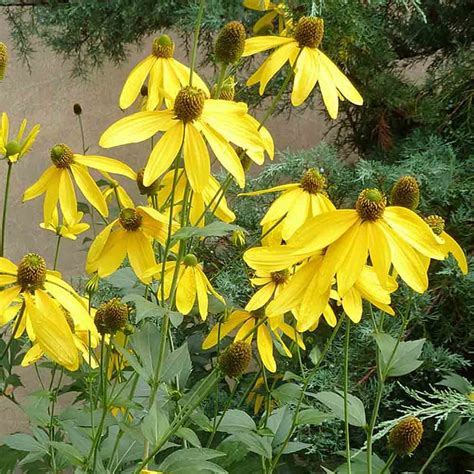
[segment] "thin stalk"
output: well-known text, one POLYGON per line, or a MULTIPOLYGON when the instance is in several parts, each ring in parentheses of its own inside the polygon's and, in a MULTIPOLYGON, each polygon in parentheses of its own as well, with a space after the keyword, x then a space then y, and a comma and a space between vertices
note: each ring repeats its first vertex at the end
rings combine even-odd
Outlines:
POLYGON ((344 319, 343 317, 340 317, 331 335, 325 345, 318 360, 306 377, 299 397, 293 417, 291 427, 286 437, 272 463, 269 470, 270 473, 274 471, 278 464, 279 460, 287 446, 290 439, 297 425, 297 419, 307 388, 328 352, 330 347, 340 328, 344 319))
POLYGON ((392 452, 389 457, 383 468, 380 472, 380 474, 382 474, 386 473, 396 459, 397 455, 395 452, 392 452))
POLYGON ((228 65, 226 64, 222 64, 220 70, 218 80, 213 96, 214 99, 219 99, 219 98, 222 88, 226 75, 228 69, 228 65))
POLYGON ((345 436, 345 445, 347 465, 347 470, 348 474, 352 473, 351 464, 350 434, 349 431, 349 419, 348 396, 348 386, 349 382, 348 378, 349 358, 350 332, 350 320, 346 315, 345 347, 344 354, 344 414, 345 436))
POLYGON ((196 19, 196 23, 194 32, 193 45, 191 63, 190 72, 189 85, 192 86, 192 82, 193 76, 195 70, 197 55, 198 43, 203 16, 205 5, 205 0, 201 0, 199 9, 198 14, 196 19))
POLYGON ((7 216, 8 202, 10 183, 13 163, 8 160, 8 167, 7 171, 5 188, 3 208, 1 238, 0 253, 0 257, 4 257, 5 239, 6 228, 7 216))
POLYGON ((260 376, 262 371, 261 370, 256 371, 254 376, 252 380, 238 402, 236 408, 239 408, 245 401, 249 395, 256 382, 260 376))
POLYGON ((53 267, 53 270, 56 270, 58 261, 60 244, 62 236, 58 234, 58 235, 55 251, 53 267))
MULTIPOLYGON (((64 369, 62 366, 61 369, 60 374, 56 388, 50 395, 51 396, 50 415, 49 436, 49 440, 54 441, 55 436, 54 421, 55 403, 56 405, 58 391, 60 387, 64 373, 64 369)), ((55 456, 55 449, 52 445, 50 453, 53 472, 54 473, 58 472, 57 471, 55 456)), ((57 365, 56 363, 55 370, 56 370, 57 365)), ((52 377, 51 386, 53 379, 52 377)))

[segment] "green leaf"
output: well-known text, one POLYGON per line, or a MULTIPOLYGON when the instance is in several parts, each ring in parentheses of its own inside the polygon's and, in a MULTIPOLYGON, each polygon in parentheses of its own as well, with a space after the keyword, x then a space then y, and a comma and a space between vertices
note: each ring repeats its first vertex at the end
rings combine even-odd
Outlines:
POLYGON ((163 368, 161 380, 169 384, 177 376, 179 380, 179 386, 185 386, 192 369, 192 364, 187 343, 184 343, 181 347, 170 353, 166 359, 163 368))
POLYGON ((309 354, 309 357, 312 363, 315 365, 317 364, 321 356, 321 351, 317 345, 313 345, 315 346, 313 347, 309 354))
POLYGON ((47 447, 39 443, 36 439, 31 436, 27 434, 21 433, 17 433, 8 436, 3 439, 4 444, 15 450, 28 452, 31 453, 47 453, 48 451, 47 447))
MULTIPOLYGON (((351 459, 351 470, 352 474, 367 474, 368 470, 367 463, 367 456, 365 452, 354 455, 351 459)), ((385 462, 374 453, 372 456, 372 462, 373 474, 380 474, 385 466, 385 462)), ((345 474, 349 473, 347 463, 344 463, 336 468, 335 473, 340 474, 345 474)), ((341 456, 346 454, 341 452, 341 456)), ((389 470, 385 473, 389 474, 389 470)))
POLYGON ((185 427, 181 427, 176 431, 176 436, 177 436, 184 440, 188 441, 192 446, 197 447, 201 447, 201 443, 198 437, 194 431, 189 428, 185 427))
POLYGON ((231 232, 238 230, 243 230, 241 227, 233 224, 230 224, 219 221, 215 221, 203 227, 197 227, 191 226, 183 227, 176 232, 170 241, 175 242, 181 240, 187 240, 192 237, 209 237, 214 236, 218 237, 223 236, 231 232))
MULTIPOLYGON (((287 438, 289 434, 292 427, 293 414, 291 410, 286 406, 277 409, 272 412, 267 421, 267 426, 271 431, 273 437, 272 446, 275 448, 281 445, 287 438)), ((261 429, 258 430, 259 434, 263 434, 261 429)))
POLYGON ((162 410, 158 408, 156 404, 152 406, 152 407, 147 415, 143 419, 140 425, 144 437, 153 445, 157 445, 158 443, 169 428, 169 422, 167 414, 162 410))
POLYGON ((319 410, 312 408, 310 409, 302 410, 297 417, 297 425, 311 425, 318 426, 322 424, 323 422, 328 420, 332 418, 330 414, 322 412, 319 410))
POLYGON ((122 290, 126 293, 136 293, 143 294, 144 290, 144 286, 137 278, 133 271, 130 267, 123 267, 114 272, 114 273, 105 279, 109 284, 117 288, 122 290))
MULTIPOLYGON (((255 431, 256 427, 255 423, 249 415, 243 411, 234 409, 231 409, 226 412, 218 428, 218 431, 226 432, 230 434, 242 432, 255 431)), ((221 417, 217 417, 218 419, 221 417)))
POLYGON ((251 431, 237 433, 227 438, 232 441, 236 440, 241 442, 247 446, 249 450, 257 454, 269 459, 272 457, 272 439, 269 437, 263 437, 251 431))
POLYGON ((302 388, 298 385, 293 383, 288 383, 279 386, 271 392, 272 397, 284 403, 297 403, 301 393, 302 388))
POLYGON ((66 460, 72 464, 77 466, 81 466, 84 460, 82 455, 80 451, 73 446, 69 444, 62 442, 50 441, 49 444, 54 448, 62 455, 66 458, 66 460))
POLYGON ((387 375, 387 377, 392 377, 406 375, 417 369, 424 361, 418 360, 421 354, 425 339, 421 339, 413 341, 400 341, 397 348, 395 350, 397 340, 389 335, 383 333, 381 334, 375 334, 374 337, 380 350, 382 356, 381 361, 382 369, 387 375), (392 356, 394 349, 396 353, 392 356), (387 366, 390 360, 390 364, 387 368, 387 366))
POLYGON ((149 301, 142 296, 137 294, 131 293, 133 294, 128 294, 122 297, 122 302, 126 303, 131 302, 135 304, 136 312, 135 318, 137 323, 145 319, 152 319, 156 322, 160 320, 163 316, 167 310, 153 302, 149 301))
POLYGON ((443 447, 455 447, 464 451, 474 456, 474 421, 467 421, 467 422, 459 426, 454 433, 450 434, 445 441, 443 447))
POLYGON ((77 209, 79 212, 83 212, 84 215, 90 214, 90 208, 88 204, 84 202, 79 202, 78 200, 77 205, 77 209))
POLYGON ((226 473, 224 469, 216 464, 209 462, 209 460, 225 455, 226 454, 211 449, 199 448, 190 448, 175 451, 168 456, 160 465, 158 469, 167 473, 170 474, 179 472, 181 474, 192 474, 197 472, 226 473))
POLYGON ((5 444, 1 444, 0 447, 0 460, 1 458, 0 467, 0 474, 6 474, 14 472, 19 463, 25 455, 25 452, 17 450, 11 448, 5 444))
MULTIPOLYGON (((336 417, 341 420, 344 420, 344 397, 337 393, 327 391, 323 391, 316 394, 315 397, 322 403, 329 408, 336 417)), ((348 393, 348 420, 350 425, 362 427, 367 424, 366 419, 364 405, 360 399, 348 393)))
POLYGON ((452 373, 445 376, 441 381, 436 384, 438 385, 445 386, 456 390, 462 393, 469 395, 473 391, 473 387, 468 380, 461 376, 454 373, 452 373))
POLYGON ((288 454, 300 451, 304 449, 306 449, 312 446, 311 444, 302 442, 291 442, 290 440, 286 446, 283 452, 283 454, 288 454))

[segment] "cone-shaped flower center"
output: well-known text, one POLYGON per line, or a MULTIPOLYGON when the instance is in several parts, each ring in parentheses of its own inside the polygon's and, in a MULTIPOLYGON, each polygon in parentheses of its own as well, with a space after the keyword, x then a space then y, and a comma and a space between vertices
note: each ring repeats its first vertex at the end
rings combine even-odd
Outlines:
POLYGON ((166 34, 161 36, 154 39, 152 47, 152 54, 158 58, 169 58, 173 57, 174 50, 175 46, 173 40, 166 34))
POLYGON ((15 140, 13 140, 6 144, 5 148, 6 150, 6 156, 11 156, 15 155, 19 153, 21 149, 21 145, 15 140))
POLYGON ((135 231, 139 229, 141 225, 143 217, 134 209, 130 208, 125 208, 120 212, 119 221, 123 228, 128 231, 135 231))
POLYGON ((445 226, 445 220, 441 217, 437 215, 431 215, 423 219, 425 220, 425 221, 436 235, 440 235, 444 230, 445 226))
POLYGON ((183 261, 184 265, 194 267, 198 264, 198 260, 196 256, 193 254, 188 254, 184 257, 183 261))
POLYGON ((157 193, 159 189, 159 179, 156 179, 152 184, 148 186, 144 186, 143 182, 144 172, 145 168, 143 168, 137 172, 137 177, 136 179, 138 188, 141 195, 147 195, 149 196, 157 194, 157 193))
POLYGON ((367 220, 374 221, 382 217, 385 209, 386 203, 386 199, 381 192, 377 189, 364 189, 360 194, 357 200, 356 204, 356 208, 360 216, 363 220, 367 220))
POLYGON ((421 441, 423 433, 423 424, 419 419, 413 416, 409 416, 399 422, 392 430, 389 435, 389 445, 391 449, 395 451, 396 454, 401 455, 406 455, 412 453, 417 447, 421 441))
POLYGON ((33 291, 37 289, 42 288, 46 280, 46 276, 47 272, 45 259, 36 253, 29 253, 23 257, 18 266, 17 273, 17 281, 23 291, 33 291))
POLYGON ((230 377, 235 378, 241 376, 246 370, 251 358, 251 345, 243 341, 238 341, 233 343, 222 353, 218 359, 219 367, 224 374, 230 377))
POLYGON ((316 17, 302 17, 298 22, 295 28, 294 37, 299 44, 301 48, 305 47, 316 48, 320 45, 324 34, 324 22, 322 18, 316 17))
POLYGON ((290 274, 289 270, 285 269, 277 272, 273 272, 271 275, 273 282, 274 282, 278 285, 284 284, 288 281, 290 274))
POLYGON ((100 334, 113 334, 117 331, 125 327, 128 320, 129 312, 128 306, 121 302, 119 298, 114 298, 98 307, 94 320, 96 327, 100 334))
POLYGON ((311 194, 317 194, 325 191, 326 187, 326 181, 325 177, 320 174, 317 170, 313 169, 309 169, 303 176, 300 182, 301 187, 307 192, 311 194))
POLYGON ((174 111, 178 119, 186 123, 194 121, 201 116, 206 98, 205 92, 203 90, 190 86, 186 86, 179 91, 176 97, 174 105, 174 111))
POLYGON ((74 155, 71 149, 67 145, 63 144, 56 144, 51 150, 51 159, 54 165, 58 168, 69 168, 74 161, 74 155))
POLYGON ((226 64, 232 64, 237 62, 241 57, 243 53, 245 45, 246 35, 245 29, 241 22, 237 21, 231 21, 222 28, 217 37, 215 47, 215 53, 217 61, 218 62, 226 64))
POLYGON ((397 206, 405 207, 409 209, 414 210, 419 206, 420 193, 419 186, 417 181, 415 177, 409 176, 403 176, 396 182, 391 191, 390 201, 392 205, 397 206))

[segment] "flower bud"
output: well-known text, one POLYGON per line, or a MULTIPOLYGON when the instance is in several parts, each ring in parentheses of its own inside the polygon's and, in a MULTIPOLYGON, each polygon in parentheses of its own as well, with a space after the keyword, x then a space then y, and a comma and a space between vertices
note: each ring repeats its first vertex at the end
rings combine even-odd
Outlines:
POLYGON ((114 334, 125 327, 127 323, 129 314, 129 309, 127 305, 121 302, 119 298, 114 298, 98 307, 94 320, 96 327, 100 334, 114 334))
POLYGON ((0 42, 0 80, 4 79, 8 61, 8 53, 6 45, 2 42, 0 42))
POLYGON ((78 116, 82 114, 82 108, 80 104, 79 103, 75 103, 73 106, 73 110, 75 115, 79 115, 78 116))
POLYGON ((392 188, 390 199, 391 205, 404 207, 414 211, 419 206, 420 194, 419 185, 415 177, 409 176, 404 176, 399 178, 392 188))
POLYGON ((246 241, 245 235, 244 231, 240 230, 234 230, 232 234, 231 239, 232 244, 236 247, 242 247, 245 245, 246 241))
POLYGON ((245 45, 246 35, 245 29, 241 22, 233 21, 226 24, 219 33, 215 45, 215 53, 217 62, 222 63, 225 65, 233 64, 239 61, 243 53, 245 45))
POLYGON ((398 455, 406 455, 412 453, 417 448, 421 441, 423 433, 423 424, 417 417, 409 416, 399 422, 391 431, 389 435, 389 447, 398 455))

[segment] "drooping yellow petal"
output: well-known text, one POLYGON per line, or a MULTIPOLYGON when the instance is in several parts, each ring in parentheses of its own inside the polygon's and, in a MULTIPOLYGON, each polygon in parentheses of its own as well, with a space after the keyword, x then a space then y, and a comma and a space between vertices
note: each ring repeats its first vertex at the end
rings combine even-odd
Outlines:
POLYGON ((257 37, 250 38, 245 41, 245 47, 242 56, 243 57, 249 56, 270 49, 290 43, 296 43, 295 39, 290 37, 270 36, 255 36, 257 37))
POLYGON ((185 134, 183 147, 184 163, 187 177, 191 186, 194 191, 200 193, 208 183, 210 175, 210 162, 209 153, 206 144, 199 131, 190 123, 188 123, 185 128, 185 134))
POLYGON ((32 346, 27 352, 23 358, 21 364, 22 367, 26 367, 36 362, 43 357, 44 353, 44 352, 40 344, 36 343, 32 345, 32 346))
POLYGON ((108 208, 104 197, 93 178, 90 175, 86 167, 76 163, 71 166, 72 173, 79 188, 90 204, 92 204, 102 216, 107 217, 108 215, 108 208))
POLYGON ((248 312, 236 310, 230 315, 228 320, 222 323, 218 323, 213 327, 208 335, 204 340, 202 344, 202 349, 206 350, 217 345, 219 339, 222 340, 226 336, 233 330, 248 319, 252 319, 248 312))
POLYGON ((306 252, 297 247, 286 245, 280 245, 282 246, 262 247, 257 247, 247 250, 244 254, 243 259, 250 267, 272 272, 286 269, 310 256, 312 252, 306 252))
POLYGON ((198 267, 194 267, 194 271, 196 287, 196 291, 198 303, 198 307, 201 318, 203 320, 207 319, 208 309, 208 298, 206 282, 201 274, 202 272, 198 267))
POLYGON ((132 143, 137 143, 145 140, 156 134, 159 131, 167 131, 176 123, 174 110, 164 110, 160 111, 146 111, 136 113, 121 119, 110 126, 102 135, 98 144, 104 148, 108 148, 120 145, 132 143))
POLYGON ((319 71, 319 64, 316 60, 316 51, 311 48, 303 47, 295 65, 295 75, 291 99, 292 105, 296 107, 302 104, 307 98, 313 90, 318 79, 319 71))
POLYGON ((145 278, 144 274, 149 268, 153 267, 156 263, 151 239, 145 236, 143 232, 137 231, 128 233, 127 248, 127 252, 131 266, 137 276, 143 283, 150 283, 150 278, 145 278))
POLYGON ((243 5, 247 8, 259 11, 263 11, 268 10, 271 2, 271 0, 243 0, 243 5))
POLYGON ((0 257, 0 272, 3 273, 11 274, 16 275, 17 273, 17 265, 16 265, 8 259, 4 257, 0 257))
POLYGON ((280 328, 284 334, 288 337, 295 342, 297 342, 300 347, 305 351, 306 347, 301 336, 296 330, 296 329, 289 325, 283 322, 278 325, 279 330, 280 328))
POLYGON ((234 342, 240 341, 241 340, 245 340, 245 342, 250 343, 251 343, 254 335, 255 319, 254 317, 251 317, 245 321, 237 332, 234 338, 234 342))
POLYGON ((110 275, 118 269, 125 258, 127 251, 128 239, 127 230, 119 229, 111 232, 100 256, 95 262, 90 264, 91 271, 96 271, 100 277, 105 277, 110 275))
POLYGON ((319 62, 319 73, 318 77, 320 89, 324 104, 329 114, 332 119, 336 119, 338 114, 338 106, 339 102, 337 89, 334 83, 331 75, 324 63, 319 62))
MULTIPOLYGON (((164 245, 168 237, 168 231, 169 217, 150 207, 140 206, 137 207, 137 211, 142 217, 142 223, 141 228, 145 234, 157 240, 164 245)), ((172 226, 172 233, 174 233, 179 227, 177 223, 173 221, 172 226)))
POLYGON ((284 184, 261 190, 253 191, 251 192, 241 193, 240 192, 238 196, 255 196, 269 193, 273 192, 286 191, 291 189, 295 189, 300 187, 300 183, 287 183, 289 184, 284 184))
POLYGON ((411 246, 428 257, 440 260, 444 260, 444 253, 441 244, 436 240, 435 235, 430 228, 422 218, 412 211, 406 208, 397 206, 388 206, 384 212, 383 218, 397 234, 397 235, 411 246))
POLYGON ((360 295, 358 291, 353 287, 348 291, 342 299, 342 305, 344 310, 351 320, 355 323, 360 322, 362 314, 362 300, 360 295))
POLYGON ((272 373, 276 372, 276 363, 275 359, 273 355, 273 343, 270 332, 264 323, 258 327, 257 332, 257 347, 262 361, 265 367, 272 373))
POLYGON ((179 283, 177 288, 176 295, 176 307, 184 316, 190 313, 194 305, 196 298, 196 283, 192 267, 186 267, 183 272, 179 283))
POLYGON ((125 109, 131 106, 136 99, 140 92, 141 88, 144 83, 146 78, 155 62, 157 58, 153 55, 149 55, 135 66, 130 73, 125 83, 120 96, 119 104, 121 109, 125 109))
POLYGON ((53 175, 47 188, 44 199, 43 208, 43 218, 45 224, 50 224, 58 202, 59 198, 59 190, 62 177, 63 174, 67 174, 68 170, 64 169, 60 169, 57 174, 53 175))
POLYGON ((6 289, 2 290, 0 293, 0 313, 3 313, 18 296, 20 293, 21 288, 17 285, 16 285, 6 289))
POLYGON ((94 155, 83 155, 75 154, 74 157, 75 162, 91 168, 110 173, 122 175, 127 177, 133 180, 136 180, 136 173, 126 164, 118 160, 102 156, 94 155))
POLYGON ((127 208, 134 208, 134 202, 125 190, 125 189, 120 186, 116 188, 120 203, 121 203, 122 207, 127 208))
POLYGON ((468 266, 466 257, 463 250, 459 245, 450 235, 443 231, 440 236, 440 237, 446 241, 444 247, 447 252, 451 253, 456 260, 461 270, 466 275, 468 271, 468 266))
MULTIPOLYGON (((182 87, 189 85, 190 74, 190 70, 189 68, 173 58, 171 58, 167 61, 174 71, 182 87)), ((210 96, 208 87, 198 74, 194 71, 192 80, 193 82, 193 87, 199 88, 205 92, 207 98, 210 96)))
POLYGON ((68 171, 66 171, 61 174, 59 189, 59 199, 62 211, 65 219, 70 221, 74 220, 77 213, 77 202, 75 192, 71 178, 68 171))
POLYGON ((282 232, 282 236, 285 241, 288 241, 294 234, 297 230, 301 228, 311 215, 311 202, 310 195, 301 189, 292 191, 292 192, 296 197, 290 206, 287 215, 283 222, 282 232))
POLYGON ((369 229, 369 251, 372 264, 380 282, 384 286, 386 285, 391 262, 390 248, 384 233, 379 227, 379 222, 373 222, 369 229))
POLYGON ((317 274, 312 279, 308 284, 298 309, 297 331, 303 332, 310 328, 323 312, 327 305, 329 300, 330 290, 330 286, 322 291, 318 290, 319 283, 317 274))
POLYGON ((55 166, 50 166, 41 176, 34 184, 27 188, 23 195, 23 201, 27 201, 35 198, 45 193, 52 180, 56 179, 60 172, 55 166))
MULTIPOLYGON (((216 196, 220 189, 220 183, 211 175, 209 181, 207 185, 204 189, 202 193, 203 202, 200 211, 199 211, 196 219, 200 219, 199 218, 204 210, 204 202, 207 206, 212 200, 215 204, 214 196, 216 196)), ((216 209, 214 204, 212 207, 214 215, 219 219, 225 222, 229 223, 234 221, 236 217, 234 213, 228 206, 225 196, 223 196, 220 200, 216 209)), ((195 220, 191 222, 196 222, 195 220)))
POLYGON ((175 121, 174 125, 163 135, 153 149, 146 166, 143 178, 143 185, 148 186, 152 183, 168 169, 180 151, 183 142, 184 132, 184 124, 180 121, 175 121))
POLYGON ((14 275, 10 275, 0 274, 0 286, 6 286, 13 283, 16 283, 17 279, 18 278, 14 275))
POLYGON ((148 86, 148 95, 146 101, 146 111, 153 111, 159 106, 162 99, 161 89, 163 84, 163 72, 162 63, 164 62, 164 58, 157 58, 150 71, 148 86))
POLYGON ((272 296, 274 292, 276 287, 275 283, 268 283, 258 290, 251 298, 248 302, 245 308, 248 311, 253 311, 262 307, 269 301, 272 296))
POLYGON ((86 270, 89 274, 96 270, 96 265, 97 260, 102 252, 111 232, 113 227, 117 221, 115 220, 104 228, 95 238, 90 247, 88 253, 87 257, 86 270))

